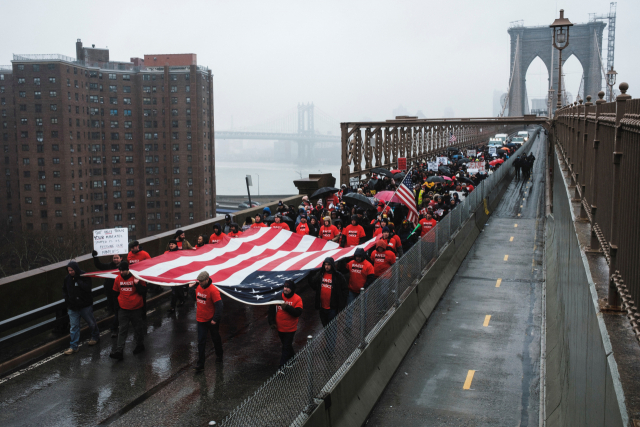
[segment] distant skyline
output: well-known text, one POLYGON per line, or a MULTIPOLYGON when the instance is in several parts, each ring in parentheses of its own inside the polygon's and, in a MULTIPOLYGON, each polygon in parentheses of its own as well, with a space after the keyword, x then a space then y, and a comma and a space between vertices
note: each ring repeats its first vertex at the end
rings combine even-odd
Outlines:
MULTIPOLYGON (((52 1, 22 1, 3 4, 3 32, 6 41, 0 46, 0 64, 9 64, 14 53, 58 53, 75 57, 75 41, 80 37, 86 46, 109 47, 113 61, 157 53, 197 53, 199 63, 213 70, 216 127, 224 128, 250 126, 281 116, 301 102, 311 102, 338 121, 387 120, 400 105, 412 114, 419 112, 433 118, 451 114, 460 117, 494 115, 494 90, 506 92, 509 75, 509 23, 522 19, 525 26, 551 24, 561 7, 574 23, 587 22, 591 12, 606 14, 609 10, 609 1, 582 0, 529 2, 508 0, 485 1, 457 0, 445 2, 373 1, 273 2, 243 1, 137 2, 114 0, 106 4, 69 0, 52 1)), ((634 21, 640 14, 640 2, 633 0, 619 1, 616 34, 616 68, 619 82, 628 81, 631 95, 640 94, 640 60, 634 42, 639 39, 640 29, 634 21)), ((530 100, 543 93, 547 84, 545 68, 532 63, 530 100)), ((566 84, 570 92, 577 93, 581 72, 578 61, 569 60, 567 64, 566 84)))

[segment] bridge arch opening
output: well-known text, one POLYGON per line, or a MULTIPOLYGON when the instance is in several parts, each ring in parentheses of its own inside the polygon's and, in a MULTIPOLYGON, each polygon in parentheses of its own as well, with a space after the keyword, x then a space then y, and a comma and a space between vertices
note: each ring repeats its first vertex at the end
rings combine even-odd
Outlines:
POLYGON ((527 69, 525 78, 526 84, 526 90, 529 112, 533 114, 546 114, 548 104, 549 76, 549 71, 546 64, 544 62, 538 55, 531 62, 527 69))
POLYGON ((577 100, 577 96, 584 100, 584 84, 583 79, 584 69, 579 59, 572 53, 563 64, 563 76, 564 74, 563 90, 566 94, 566 100, 568 103, 572 103, 577 100))

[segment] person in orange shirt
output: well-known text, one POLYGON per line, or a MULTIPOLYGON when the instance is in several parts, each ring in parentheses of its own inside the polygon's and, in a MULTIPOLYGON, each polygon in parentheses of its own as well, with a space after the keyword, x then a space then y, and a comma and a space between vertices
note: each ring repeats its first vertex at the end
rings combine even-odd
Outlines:
POLYGON ((226 235, 226 234, 222 233, 221 225, 215 224, 213 228, 214 233, 210 236, 209 241, 210 244, 214 244, 218 243, 222 241, 226 235))
POLYGON ((239 230, 239 227, 237 223, 232 223, 230 226, 230 230, 228 234, 229 237, 231 238, 235 238, 239 237, 242 233, 243 232, 239 230))
POLYGON ((349 293, 347 303, 347 305, 357 298, 360 293, 362 288, 366 288, 375 280, 374 269, 373 265, 366 259, 366 251, 362 248, 357 248, 354 254, 354 259, 347 264, 347 269, 349 273, 349 293))
POLYGON ((421 227, 421 237, 424 237, 432 229, 436 226, 437 222, 435 221, 430 213, 426 213, 426 218, 420 219, 419 223, 421 227))
POLYGON ((388 225, 388 220, 386 217, 382 217, 384 218, 378 222, 377 220, 375 224, 374 223, 374 228, 375 230, 373 236, 374 237, 375 237, 382 234, 382 229, 388 225))
POLYGON ((214 346, 216 357, 215 363, 220 364, 223 360, 223 354, 222 341, 219 332, 219 327, 223 310, 223 304, 219 290, 213 284, 208 272, 202 270, 197 277, 197 282, 188 286, 196 288, 196 315, 198 338, 198 361, 194 369, 197 372, 203 372, 205 365, 205 352, 207 337, 208 333, 211 336, 214 346))
POLYGON ((356 246, 362 243, 366 240, 366 234, 362 226, 358 225, 357 220, 357 216, 353 215, 351 218, 351 224, 343 229, 343 233, 346 237, 346 247, 356 246))
POLYGON ((300 222, 297 228, 296 229, 296 233, 304 236, 309 234, 309 226, 307 223, 307 215, 303 213, 303 214, 300 215, 300 222))
POLYGON ((286 223, 282 222, 282 216, 279 212, 275 217, 275 221, 271 224, 271 228, 279 229, 283 229, 289 231, 291 231, 289 227, 286 223))
POLYGON ((395 254, 391 251, 387 249, 387 243, 381 239, 376 244, 376 248, 371 257, 373 261, 374 269, 374 274, 376 278, 382 275, 396 262, 396 258, 395 254))
POLYGON ((258 214, 255 217, 255 222, 249 227, 252 228, 261 228, 266 227, 266 225, 262 220, 262 215, 258 214))
POLYGON ((129 243, 129 247, 130 251, 127 257, 127 262, 131 265, 151 258, 147 252, 140 249, 139 241, 134 241, 129 243))
POLYGON ((270 305, 268 315, 268 319, 271 329, 277 329, 282 345, 282 352, 280 362, 281 369, 295 354, 293 347, 293 343, 295 332, 297 331, 298 321, 303 309, 303 302, 300 296, 295 293, 295 283, 291 280, 285 280, 283 291, 281 295, 283 303, 279 305, 270 305))
POLYGON ((324 217, 323 224, 320 229, 319 237, 325 240, 330 241, 337 242, 339 238, 340 234, 339 230, 335 226, 331 224, 331 218, 327 216, 328 217, 324 217))

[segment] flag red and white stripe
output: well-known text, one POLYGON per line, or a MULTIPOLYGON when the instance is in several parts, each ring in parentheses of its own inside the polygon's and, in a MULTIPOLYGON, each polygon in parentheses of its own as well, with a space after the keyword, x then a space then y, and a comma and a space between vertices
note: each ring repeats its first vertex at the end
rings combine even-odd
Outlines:
MULTIPOLYGON (((335 261, 353 255, 357 247, 369 249, 376 243, 374 239, 356 247, 342 248, 336 243, 307 235, 303 236, 286 230, 271 228, 249 229, 238 238, 230 238, 226 235, 220 243, 202 246, 196 250, 185 250, 170 252, 130 266, 131 273, 138 279, 165 286, 177 286, 195 282, 200 272, 207 271, 213 283, 223 292, 243 302, 252 303, 248 298, 265 286, 261 281, 267 281, 267 285, 281 286, 286 278, 297 281, 305 276, 311 270, 321 267, 325 257, 332 257, 335 261), (243 289, 247 290, 248 297, 244 299, 243 289), (224 292, 228 288, 236 288, 230 293, 224 292)), ((114 278, 117 271, 87 273, 86 275, 96 277, 114 278)), ((255 303, 260 304, 268 302, 268 298, 255 303)))
POLYGON ((396 193, 396 197, 400 199, 403 204, 409 208, 409 211, 407 216, 407 220, 415 225, 417 225, 419 219, 419 215, 418 213, 414 195, 412 191, 413 185, 410 174, 407 174, 400 186, 398 188, 396 193))

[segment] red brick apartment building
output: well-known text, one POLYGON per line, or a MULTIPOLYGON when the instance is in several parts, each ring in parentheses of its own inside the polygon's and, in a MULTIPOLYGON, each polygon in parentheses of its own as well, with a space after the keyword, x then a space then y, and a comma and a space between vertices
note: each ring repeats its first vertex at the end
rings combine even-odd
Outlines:
POLYGON ((0 182, 0 221, 13 230, 75 230, 90 237, 92 229, 128 227, 130 239, 136 239, 210 218, 215 215, 215 194, 213 85, 211 69, 197 65, 197 54, 166 54, 148 55, 125 62, 110 62, 108 49, 86 48, 78 39, 75 58, 59 55, 14 55, 11 66, 0 66, 0 112, 3 178, 0 182))

